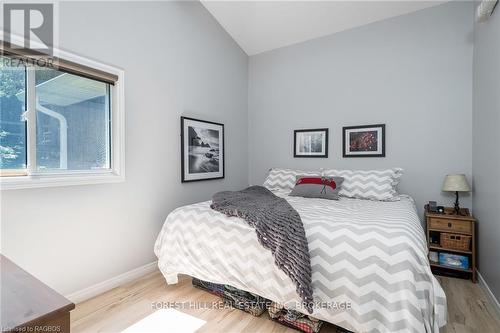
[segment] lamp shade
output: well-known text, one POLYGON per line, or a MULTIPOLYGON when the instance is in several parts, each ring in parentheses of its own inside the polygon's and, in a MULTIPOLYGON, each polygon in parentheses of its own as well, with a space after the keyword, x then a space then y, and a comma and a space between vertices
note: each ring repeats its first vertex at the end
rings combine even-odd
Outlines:
POLYGON ((471 190, 468 182, 465 175, 463 174, 454 174, 450 175, 446 175, 444 182, 442 189, 442 191, 451 192, 468 192, 471 190))

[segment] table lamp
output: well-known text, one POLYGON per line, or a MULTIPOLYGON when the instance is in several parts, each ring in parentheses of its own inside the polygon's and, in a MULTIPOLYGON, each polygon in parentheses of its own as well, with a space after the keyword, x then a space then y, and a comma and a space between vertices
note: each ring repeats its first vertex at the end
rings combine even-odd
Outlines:
POLYGON ((451 174, 446 176, 443 184, 442 191, 449 192, 455 192, 456 196, 456 202, 455 200, 454 210, 455 214, 460 215, 459 196, 458 192, 470 192, 470 187, 464 174, 451 174))

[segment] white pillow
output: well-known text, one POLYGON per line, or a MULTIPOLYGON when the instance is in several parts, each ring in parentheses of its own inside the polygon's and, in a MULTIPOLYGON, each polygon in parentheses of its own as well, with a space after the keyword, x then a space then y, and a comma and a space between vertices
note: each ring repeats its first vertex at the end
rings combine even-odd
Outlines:
POLYGON ((296 183, 297 177, 302 175, 309 176, 320 176, 320 171, 304 171, 295 169, 275 168, 271 168, 263 186, 271 190, 275 190, 286 191, 290 192, 294 187, 296 183))
POLYGON ((395 188, 397 186, 403 173, 403 169, 399 168, 391 168, 393 169, 381 170, 343 170, 327 169, 323 170, 323 175, 333 177, 342 177, 344 178, 339 195, 345 197, 383 201, 395 201, 399 200, 399 195, 395 188))

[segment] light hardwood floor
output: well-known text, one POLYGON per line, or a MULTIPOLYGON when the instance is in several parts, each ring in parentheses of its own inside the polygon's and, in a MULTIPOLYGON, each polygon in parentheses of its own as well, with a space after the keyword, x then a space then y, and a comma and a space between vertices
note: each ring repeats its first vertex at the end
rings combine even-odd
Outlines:
MULTIPOLYGON (((75 310, 71 314, 71 325, 73 333, 88 332, 120 332, 155 311, 152 304, 159 302, 209 302, 218 301, 217 297, 193 287, 189 277, 182 277, 178 285, 167 285, 160 272, 156 271, 142 278, 107 292, 77 305, 75 310)), ((481 288, 467 280, 438 277, 448 297, 448 324, 441 332, 446 333, 462 333, 466 332, 489 333, 500 332, 500 319, 490 304, 481 288)), ((270 332, 274 333, 297 332, 270 320, 266 312, 261 317, 255 317, 242 311, 233 309, 188 309, 181 311, 207 322, 196 332, 270 332)), ((333 333, 337 331, 333 325, 327 325, 322 328, 321 333, 333 333)))

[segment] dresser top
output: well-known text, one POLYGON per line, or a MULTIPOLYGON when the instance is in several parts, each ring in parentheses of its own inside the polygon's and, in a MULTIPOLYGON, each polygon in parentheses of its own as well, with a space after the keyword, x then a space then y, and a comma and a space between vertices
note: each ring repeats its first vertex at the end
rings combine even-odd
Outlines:
POLYGON ((71 311, 76 306, 64 297, 21 268, 4 256, 0 254, 1 274, 1 324, 2 330, 12 329, 19 326, 27 324, 34 320, 39 320, 43 318, 47 318, 57 313, 71 311))

